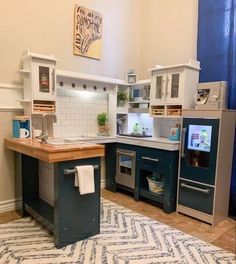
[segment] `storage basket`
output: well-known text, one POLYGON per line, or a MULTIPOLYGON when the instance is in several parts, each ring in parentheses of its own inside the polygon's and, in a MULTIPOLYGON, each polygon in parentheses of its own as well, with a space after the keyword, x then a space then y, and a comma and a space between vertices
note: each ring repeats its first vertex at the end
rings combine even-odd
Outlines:
POLYGON ((159 194, 163 194, 164 190, 163 191, 164 183, 163 181, 159 181, 153 180, 148 177, 147 177, 149 189, 149 191, 159 194))

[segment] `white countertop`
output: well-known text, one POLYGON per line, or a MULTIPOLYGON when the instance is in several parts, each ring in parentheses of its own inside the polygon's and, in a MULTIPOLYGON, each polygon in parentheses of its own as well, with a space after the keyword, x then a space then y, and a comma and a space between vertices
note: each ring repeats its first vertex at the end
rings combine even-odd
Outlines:
POLYGON ((151 137, 143 138, 124 136, 117 136, 116 138, 116 142, 120 143, 129 144, 146 147, 154 148, 172 151, 179 150, 180 142, 181 141, 176 141, 170 140, 167 138, 157 138, 151 137))
POLYGON ((167 138, 157 138, 151 137, 141 138, 137 137, 121 136, 96 136, 92 137, 83 137, 65 138, 67 139, 61 138, 55 138, 50 140, 49 138, 48 142, 55 145, 59 144, 71 144, 81 142, 86 142, 98 144, 113 143, 120 143, 133 145, 153 148, 166 150, 170 151, 174 151, 179 150, 180 141, 176 141, 170 140, 167 138))

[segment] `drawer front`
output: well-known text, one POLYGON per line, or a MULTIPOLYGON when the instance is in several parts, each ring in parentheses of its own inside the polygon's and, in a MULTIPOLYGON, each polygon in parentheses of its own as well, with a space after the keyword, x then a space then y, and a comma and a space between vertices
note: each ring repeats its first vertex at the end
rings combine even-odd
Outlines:
POLYGON ((138 158, 138 162, 142 165, 151 167, 159 169, 163 169, 167 167, 168 163, 167 159, 166 159, 164 154, 162 151, 154 149, 142 148, 139 152, 138 158))
POLYGON ((179 191, 178 204, 182 205, 201 212, 212 215, 213 211, 214 190, 214 188, 200 184, 194 183, 187 181, 183 180, 179 180, 179 191))

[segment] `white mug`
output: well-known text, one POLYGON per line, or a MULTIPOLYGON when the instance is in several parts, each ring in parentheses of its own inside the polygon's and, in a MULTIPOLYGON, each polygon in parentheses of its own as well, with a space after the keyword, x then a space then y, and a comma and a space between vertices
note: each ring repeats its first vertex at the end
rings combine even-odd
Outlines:
POLYGON ((28 130, 24 128, 20 128, 20 138, 27 138, 29 135, 29 131, 28 130))

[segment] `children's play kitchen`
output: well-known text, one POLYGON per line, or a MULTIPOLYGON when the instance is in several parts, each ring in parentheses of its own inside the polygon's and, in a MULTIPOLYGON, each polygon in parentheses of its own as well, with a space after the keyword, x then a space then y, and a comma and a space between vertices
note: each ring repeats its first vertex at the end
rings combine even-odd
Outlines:
POLYGON ((21 154, 22 196, 22 216, 31 215, 53 232, 56 247, 60 247, 99 233, 100 221, 100 186, 101 176, 106 189, 113 191, 124 190, 132 194, 135 200, 145 199, 163 207, 164 212, 169 213, 176 211, 194 217, 214 225, 227 217, 234 134, 235 122, 235 112, 225 109, 227 98, 227 84, 223 82, 198 84, 200 66, 199 62, 191 60, 187 63, 183 64, 154 68, 150 70, 151 80, 138 80, 135 71, 130 72, 125 81, 100 76, 96 76, 56 69, 56 58, 52 55, 48 56, 32 53, 28 49, 24 55, 22 74, 24 82, 24 98, 22 102, 25 116, 15 117, 13 121, 13 139, 5 139, 5 146, 21 154), (101 160, 104 155, 105 163, 105 175, 101 175, 101 160), (60 127, 72 127, 71 137, 65 136, 68 129, 60 129, 60 127), (84 104, 80 111, 65 108, 84 104), (96 95, 95 107, 91 109, 92 95, 96 95), (77 133, 82 125, 89 133, 77 133), (64 96, 73 93, 73 99, 68 99, 64 96), (90 116, 85 123, 86 113, 90 116), (83 192, 88 186, 91 191, 83 192), (84 124, 91 124, 87 130, 84 124), (44 183, 51 181, 51 185, 44 183), (79 182, 75 185, 77 177, 79 182), (90 166, 90 171, 85 170, 90 166), (101 109, 98 113, 96 108, 101 109))

